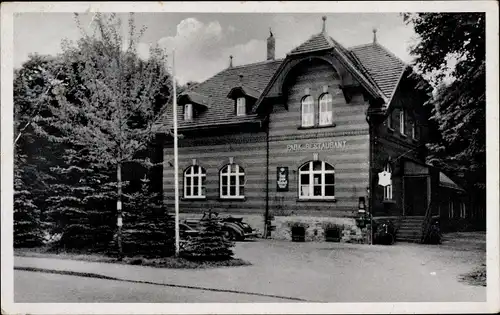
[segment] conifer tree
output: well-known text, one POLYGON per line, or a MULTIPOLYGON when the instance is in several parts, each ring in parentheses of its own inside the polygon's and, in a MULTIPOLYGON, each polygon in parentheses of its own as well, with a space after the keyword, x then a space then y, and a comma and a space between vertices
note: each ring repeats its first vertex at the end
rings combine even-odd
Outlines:
POLYGON ((161 194, 153 191, 151 185, 150 180, 145 176, 141 181, 141 189, 129 196, 128 200, 125 204, 127 210, 124 213, 123 242, 123 248, 124 254, 137 254, 152 257, 160 257, 171 256, 174 252, 174 222, 172 218, 163 207, 162 198, 161 194))

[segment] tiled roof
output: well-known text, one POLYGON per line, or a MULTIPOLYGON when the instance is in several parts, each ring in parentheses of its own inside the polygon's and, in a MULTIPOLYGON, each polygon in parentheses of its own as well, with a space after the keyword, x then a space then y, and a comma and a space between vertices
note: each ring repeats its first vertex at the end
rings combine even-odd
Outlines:
POLYGON ((208 107, 209 107, 209 97, 193 91, 188 91, 185 93, 181 94, 180 98, 181 97, 183 97, 187 99, 186 103, 189 102, 195 103, 201 105, 208 107))
POLYGON ((333 48, 335 44, 334 43, 329 36, 327 36, 324 32, 314 35, 305 42, 298 46, 288 53, 290 55, 300 54, 305 53, 322 50, 325 50, 333 48))
MULTIPOLYGON (((241 88, 245 94, 258 99, 282 63, 283 59, 279 59, 228 68, 205 81, 192 87, 186 92, 194 102, 199 101, 206 105, 209 109, 199 112, 193 121, 183 121, 183 106, 177 106, 179 128, 192 128, 213 125, 225 125, 231 123, 239 123, 258 120, 257 115, 235 116, 235 102, 227 96, 233 88, 241 88)), ((308 40, 291 51, 288 55, 296 55, 321 50, 336 49, 339 53, 362 80, 368 81, 368 87, 372 86, 387 99, 390 99, 398 84, 406 64, 378 43, 372 43, 347 49, 325 33, 322 32, 313 36, 308 40)), ((161 129, 172 125, 172 113, 170 107, 165 116, 162 125, 157 127, 161 129)))
MULTIPOLYGON (((228 98, 228 93, 235 87, 244 86, 249 93, 257 93, 260 95, 269 82, 269 81, 280 65, 283 59, 278 60, 273 60, 228 68, 218 73, 214 76, 205 81, 190 88, 186 93, 193 92, 208 97, 209 109, 201 112, 195 117, 193 121, 183 121, 183 106, 177 106, 178 120, 179 129, 200 126, 244 122, 257 119, 256 115, 238 116, 235 115, 235 105, 234 100, 228 98)), ((172 125, 172 112, 170 107, 164 118, 163 127, 172 125)))
POLYGON ((364 67, 386 97, 390 98, 392 95, 406 66, 404 62, 378 43, 373 43, 350 48, 350 51, 355 55, 362 65, 364 67))

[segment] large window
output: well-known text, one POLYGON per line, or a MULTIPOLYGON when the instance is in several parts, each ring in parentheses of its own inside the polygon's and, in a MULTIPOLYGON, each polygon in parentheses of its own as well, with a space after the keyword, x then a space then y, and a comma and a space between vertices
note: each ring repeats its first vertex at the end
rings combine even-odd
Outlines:
POLYGON ((392 171, 389 163, 388 162, 384 168, 384 171, 391 173, 391 184, 384 187, 384 200, 391 200, 393 199, 393 195, 392 176, 392 171))
POLYGON ((394 128, 393 125, 392 113, 391 111, 388 115, 387 120, 387 124, 388 128, 392 130, 394 128))
POLYGON ((206 187, 205 189, 206 174, 205 169, 198 165, 194 165, 187 168, 184 173, 184 198, 206 198, 206 187))
POLYGON ((193 116, 193 109, 192 104, 185 104, 184 107, 184 119, 185 121, 189 121, 192 120, 193 116))
POLYGON ((246 102, 244 97, 238 97, 236 103, 236 112, 237 116, 242 116, 246 115, 246 102))
POLYGON ((230 199, 234 198, 239 199, 244 198, 245 174, 243 168, 236 164, 229 164, 220 169, 220 197, 230 199))
POLYGON ((313 96, 306 96, 302 99, 301 103, 302 119, 302 127, 310 127, 314 126, 314 101, 312 97, 313 96))
POLYGON ((333 122, 333 113, 332 102, 333 102, 331 94, 325 93, 320 97, 319 102, 319 124, 320 126, 331 125, 333 122))
POLYGON ((299 199, 334 199, 335 197, 334 191, 335 183, 335 172, 333 166, 323 161, 310 161, 303 165, 299 169, 299 199))

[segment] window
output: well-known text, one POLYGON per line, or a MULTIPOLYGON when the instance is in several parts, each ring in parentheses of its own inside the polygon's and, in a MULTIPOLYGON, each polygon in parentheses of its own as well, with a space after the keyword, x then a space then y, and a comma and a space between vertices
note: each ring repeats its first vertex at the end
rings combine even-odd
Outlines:
POLYGON ((245 174, 243 168, 236 164, 228 164, 221 169, 220 174, 220 197, 229 199, 236 198, 244 198, 245 174))
POLYGON ((460 202, 460 217, 462 218, 466 218, 466 207, 464 202, 460 202))
POLYGON ((405 135, 405 119, 406 117, 404 109, 401 109, 400 112, 400 133, 403 135, 405 135))
POLYGON ((412 137, 414 140, 418 140, 419 138, 420 131, 418 125, 417 126, 417 121, 414 119, 412 122, 412 137))
POLYGON ((243 97, 238 97, 236 103, 236 112, 237 116, 242 116, 246 115, 246 105, 245 98, 243 97))
POLYGON ((319 100, 319 124, 320 126, 331 125, 333 121, 332 97, 331 94, 326 93, 321 96, 319 100))
POLYGON ((310 161, 299 168, 299 199, 334 199, 335 175, 334 167, 327 163, 322 161, 310 161))
POLYGON ((453 206, 454 208, 453 201, 451 200, 449 200, 448 218, 454 218, 454 210, 453 206))
POLYGON ((206 198, 206 187, 205 189, 206 174, 205 169, 197 165, 194 165, 187 168, 184 173, 184 198, 206 198))
POLYGON ((184 119, 185 121, 189 121, 192 120, 193 117, 192 104, 185 104, 184 107, 184 119))
MULTIPOLYGON (((393 193, 392 178, 391 180, 391 184, 384 187, 384 200, 392 200, 393 198, 393 193)), ((391 179, 392 177, 392 171, 389 163, 388 162, 384 168, 384 171, 391 173, 391 179)))
POLYGON ((393 130, 393 125, 392 112, 390 112, 387 118, 387 125, 389 129, 393 130))
POLYGON ((302 99, 301 103, 302 113, 302 126, 305 127, 309 127, 314 125, 314 104, 312 96, 307 96, 302 99))

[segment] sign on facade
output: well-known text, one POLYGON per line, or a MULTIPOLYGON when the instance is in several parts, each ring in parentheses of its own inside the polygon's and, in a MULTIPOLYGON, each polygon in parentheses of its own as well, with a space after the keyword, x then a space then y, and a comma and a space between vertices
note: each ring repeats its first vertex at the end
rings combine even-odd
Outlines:
POLYGON ((320 142, 314 143, 307 143, 291 144, 287 145, 287 150, 288 152, 297 151, 303 151, 312 150, 321 151, 338 149, 342 149, 346 147, 346 140, 343 140, 339 141, 320 142))
POLYGON ((388 186, 392 184, 391 173, 387 172, 388 171, 384 171, 379 173, 378 174, 379 179, 378 183, 379 185, 384 187, 388 186))
POLYGON ((289 178, 288 167, 277 167, 277 191, 288 191, 289 187, 289 178))

